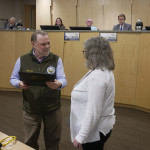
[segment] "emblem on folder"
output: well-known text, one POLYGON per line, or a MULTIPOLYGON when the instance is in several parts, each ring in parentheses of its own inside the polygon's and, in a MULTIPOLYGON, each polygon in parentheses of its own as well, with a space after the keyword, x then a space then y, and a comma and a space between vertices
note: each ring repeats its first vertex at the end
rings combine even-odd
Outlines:
POLYGON ((53 66, 49 66, 47 69, 47 73, 50 74, 54 74, 55 72, 55 68, 53 66))

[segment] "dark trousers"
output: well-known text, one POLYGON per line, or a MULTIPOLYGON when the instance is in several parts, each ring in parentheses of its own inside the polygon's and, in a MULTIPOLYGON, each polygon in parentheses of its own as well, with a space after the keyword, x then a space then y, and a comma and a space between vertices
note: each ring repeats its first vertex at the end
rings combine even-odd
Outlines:
POLYGON ((107 135, 106 133, 106 137, 103 133, 100 132, 100 140, 95 142, 88 143, 82 144, 82 146, 83 150, 103 150, 104 149, 104 145, 107 140, 110 136, 111 134, 111 130, 107 135))
POLYGON ((61 134, 61 117, 62 119, 61 113, 61 109, 57 109, 59 110, 53 111, 51 112, 44 115, 45 114, 41 115, 29 114, 28 113, 24 111, 23 113, 25 126, 25 144, 29 145, 31 147, 37 149, 35 150, 39 150, 38 143, 37 143, 40 132, 41 127, 41 123, 43 120, 44 126, 44 138, 45 142, 46 150, 59 150, 59 145, 61 134))

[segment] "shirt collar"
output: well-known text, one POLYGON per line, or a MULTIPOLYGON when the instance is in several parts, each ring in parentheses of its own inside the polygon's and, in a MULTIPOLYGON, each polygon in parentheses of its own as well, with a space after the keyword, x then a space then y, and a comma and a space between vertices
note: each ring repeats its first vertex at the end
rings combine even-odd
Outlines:
POLYGON ((37 57, 33 48, 33 54, 37 59, 39 62, 42 62, 44 58, 45 59, 47 56, 44 56, 40 58, 37 57))
POLYGON ((124 28, 124 23, 123 25, 120 25, 120 29, 121 27, 122 26, 122 31, 124 28))

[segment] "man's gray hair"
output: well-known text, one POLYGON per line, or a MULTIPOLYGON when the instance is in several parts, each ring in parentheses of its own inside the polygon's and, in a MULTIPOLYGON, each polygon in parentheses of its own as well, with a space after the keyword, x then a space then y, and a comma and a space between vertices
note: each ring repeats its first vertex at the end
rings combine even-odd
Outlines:
POLYGON ((36 42, 37 40, 37 35, 44 35, 42 36, 48 35, 48 33, 41 30, 37 31, 36 31, 32 34, 31 38, 31 42, 36 42))
POLYGON ((16 18, 14 17, 10 17, 9 20, 12 19, 15 21, 16 21, 16 18))
POLYGON ((16 21, 15 17, 11 17, 9 20, 11 19, 14 20, 15 23, 16 21))
POLYGON ((84 42, 85 53, 86 63, 87 68, 92 70, 100 68, 102 70, 106 69, 110 70, 114 70, 115 66, 113 56, 113 52, 108 41, 108 40, 104 39, 106 38, 100 37, 93 37, 84 42))
POLYGON ((89 18, 85 21, 88 22, 89 21, 93 23, 93 19, 89 18))

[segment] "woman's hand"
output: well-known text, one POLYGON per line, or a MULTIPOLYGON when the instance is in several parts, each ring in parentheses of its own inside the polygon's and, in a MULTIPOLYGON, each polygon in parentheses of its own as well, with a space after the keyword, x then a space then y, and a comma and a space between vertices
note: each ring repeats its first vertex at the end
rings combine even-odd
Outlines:
POLYGON ((81 143, 79 143, 75 138, 73 142, 74 147, 79 148, 82 146, 81 143))

